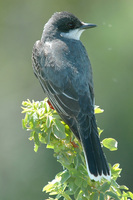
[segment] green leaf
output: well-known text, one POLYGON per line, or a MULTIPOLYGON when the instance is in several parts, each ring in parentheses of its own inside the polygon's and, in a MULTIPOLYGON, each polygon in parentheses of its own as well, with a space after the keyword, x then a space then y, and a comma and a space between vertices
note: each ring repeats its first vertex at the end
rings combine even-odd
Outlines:
POLYGON ((94 192, 90 197, 90 200, 98 200, 99 194, 98 192, 94 192))
POLYGON ((120 187, 117 182, 113 179, 111 181, 111 185, 117 188, 121 188, 120 187))
POLYGON ((104 192, 108 190, 109 190, 111 183, 110 182, 106 182, 100 187, 100 191, 104 192))
POLYGON ((98 131, 99 135, 100 136, 103 131, 103 130, 98 127, 98 131))
POLYGON ((58 194, 55 199, 49 199, 52 200, 57 200, 61 198, 63 196, 60 194, 58 194))
POLYGON ((68 171, 64 171, 61 175, 61 182, 62 184, 67 181, 70 177, 70 175, 68 171))
POLYGON ((39 147, 35 142, 34 147, 34 151, 37 152, 39 147))
POLYGON ((49 195, 57 195, 59 193, 56 191, 52 191, 54 192, 50 192, 49 195))
POLYGON ((113 186, 111 186, 111 191, 118 195, 120 197, 122 195, 120 189, 113 186))
POLYGON ((105 195, 102 193, 100 193, 100 197, 99 200, 105 200, 105 195))
POLYGON ((121 165, 119 163, 115 163, 117 164, 113 165, 113 167, 111 167, 111 173, 114 180, 116 180, 120 175, 122 169, 118 167, 121 165))
POLYGON ((122 197, 131 197, 129 198, 133 199, 133 193, 129 191, 130 192, 125 192, 123 191, 122 197))
POLYGON ((121 184, 120 189, 126 190, 130 190, 129 189, 127 186, 123 185, 122 186, 121 184))
POLYGON ((115 163, 111 169, 112 174, 116 173, 119 174, 120 174, 122 169, 118 167, 121 165, 118 163, 116 163, 116 165, 115 163))
POLYGON ((74 199, 77 199, 77 197, 80 191, 80 188, 78 186, 75 190, 74 195, 74 199))
POLYGON ((81 189, 77 196, 76 200, 83 200, 83 193, 81 189))
POLYGON ((36 145, 39 146, 40 144, 39 137, 38 139, 38 135, 35 131, 34 134, 34 140, 36 145))
POLYGON ((56 191, 57 190, 57 186, 61 184, 59 184, 61 180, 61 179, 60 175, 59 178, 57 175, 55 179, 54 179, 45 186, 44 185, 43 192, 45 191, 48 192, 53 192, 55 190, 56 191))
POLYGON ((46 135, 45 140, 46 138, 46 143, 49 144, 50 142, 50 137, 52 132, 51 128, 48 128, 46 131, 46 135))
POLYGON ((59 120, 55 119, 54 121, 57 129, 58 130, 63 133, 65 133, 65 127, 64 126, 59 120))
POLYGON ((37 152, 40 145, 40 143, 38 135, 34 130, 33 134, 34 140, 34 151, 37 152))
POLYGON ((65 139, 66 135, 65 132, 61 132, 58 128, 57 126, 53 126, 53 132, 56 137, 60 139, 65 139))
POLYGON ((95 105, 95 114, 103 113, 105 111, 103 109, 99 108, 100 107, 95 105))
POLYGON ((68 194, 64 193, 62 195, 65 199, 66 200, 72 200, 68 194))
POLYGON ((76 177, 75 182, 75 183, 79 188, 81 186, 83 181, 82 178, 78 177, 76 177))
POLYGON ((27 128, 25 124, 25 119, 22 119, 22 127, 25 131, 27 128))
POLYGON ((45 147, 49 149, 54 149, 54 146, 49 144, 45 147))
POLYGON ((47 114, 50 110, 49 104, 47 102, 48 99, 46 98, 44 101, 45 114, 46 112, 47 114))
POLYGON ((49 128, 51 124, 53 117, 49 115, 47 115, 46 123, 46 127, 49 128))
POLYGON ((132 200, 133 198, 133 193, 129 191, 128 193, 127 191, 128 197, 130 197, 132 200))
POLYGON ((45 186, 44 186, 42 191, 45 192, 43 191, 50 192, 53 187, 53 184, 49 183, 45 186))
POLYGON ((111 138, 107 138, 102 141, 103 146, 107 148, 111 151, 113 151, 117 150, 118 143, 115 139, 111 138))
POLYGON ((69 179, 69 189, 71 192, 72 190, 74 194, 77 188, 77 186, 74 182, 74 178, 72 178, 72 175, 69 179))
POLYGON ((32 116, 33 117, 33 121, 35 124, 38 119, 38 115, 35 111, 32 116))
POLYGON ((120 169, 119 166, 120 168, 120 164, 118 163, 114 164, 113 167, 115 169, 120 169))
POLYGON ((107 190, 106 195, 107 195, 115 199, 116 200, 120 200, 120 199, 114 192, 108 191, 107 190))

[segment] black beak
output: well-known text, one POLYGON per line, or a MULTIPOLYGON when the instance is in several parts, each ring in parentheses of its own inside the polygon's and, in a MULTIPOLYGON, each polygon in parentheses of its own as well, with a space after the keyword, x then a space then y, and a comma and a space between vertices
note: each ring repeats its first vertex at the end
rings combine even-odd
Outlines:
POLYGON ((82 22, 82 24, 80 28, 82 29, 86 29, 96 27, 97 25, 89 23, 86 23, 82 22))

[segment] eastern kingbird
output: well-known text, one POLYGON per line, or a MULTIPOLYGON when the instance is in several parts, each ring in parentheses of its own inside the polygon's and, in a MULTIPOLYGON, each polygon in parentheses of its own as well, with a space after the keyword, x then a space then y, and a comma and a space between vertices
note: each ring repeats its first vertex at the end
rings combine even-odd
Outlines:
POLYGON ((76 17, 72 14, 67 12, 55 12, 45 25, 41 39, 34 44, 32 56, 33 68, 34 72, 40 83, 49 100, 54 108, 58 113, 62 119, 70 128, 74 134, 82 144, 83 149, 85 157, 87 169, 89 176, 91 180, 100 181, 103 176, 106 180, 110 180, 111 173, 106 159, 101 147, 97 127, 94 111, 94 96, 92 74, 92 70, 90 62, 85 48, 80 40, 81 33, 85 30, 97 26, 89 23, 83 23, 76 17))

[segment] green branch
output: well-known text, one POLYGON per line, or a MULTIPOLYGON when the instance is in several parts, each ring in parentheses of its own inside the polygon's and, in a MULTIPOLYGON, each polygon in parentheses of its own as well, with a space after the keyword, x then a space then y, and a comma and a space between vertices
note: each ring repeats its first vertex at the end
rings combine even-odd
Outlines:
MULTIPOLYGON (((55 196, 55 198, 48 198, 52 200, 55 199, 57 200, 64 196, 64 200, 69 200, 73 199, 80 200, 107 200, 111 199, 118 200, 127 200, 129 197, 133 199, 133 193, 129 192, 128 188, 125 186, 120 186, 116 181, 118 177, 120 177, 121 170, 118 163, 112 166, 110 165, 112 175, 110 183, 104 179, 100 182, 91 181, 88 175, 86 168, 85 161, 81 145, 78 141, 73 135, 70 129, 61 119, 55 110, 52 110, 49 106, 46 98, 44 101, 30 102, 29 100, 22 102, 23 107, 21 108, 23 109, 22 113, 25 113, 25 117, 22 121, 22 125, 24 129, 31 132, 29 139, 34 141, 34 150, 36 153, 41 143, 46 144, 46 147, 54 150, 54 155, 63 167, 63 171, 59 173, 55 176, 55 179, 48 183, 43 189, 45 192, 55 196)), ((112 138, 106 138, 101 142, 103 146, 111 150, 112 151, 117 150, 117 141, 112 138)), ((95 113, 102 113, 103 111, 97 105, 95 108, 95 113)), ((99 135, 103 132, 99 127, 99 135)))

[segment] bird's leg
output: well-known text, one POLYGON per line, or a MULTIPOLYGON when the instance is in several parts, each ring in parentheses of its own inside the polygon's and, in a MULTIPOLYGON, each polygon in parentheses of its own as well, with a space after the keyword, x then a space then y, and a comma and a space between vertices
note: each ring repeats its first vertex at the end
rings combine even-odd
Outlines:
POLYGON ((47 102, 48 103, 50 108, 54 110, 55 110, 53 106, 52 105, 48 99, 47 102))
MULTIPOLYGON (((74 148, 78 148, 78 145, 73 141, 72 140, 70 137, 70 142, 74 148)), ((48 99, 47 101, 51 109, 55 110, 53 106, 52 105, 48 99)))
POLYGON ((72 140, 71 136, 70 138, 70 142, 74 148, 79 148, 79 146, 73 141, 72 140))

